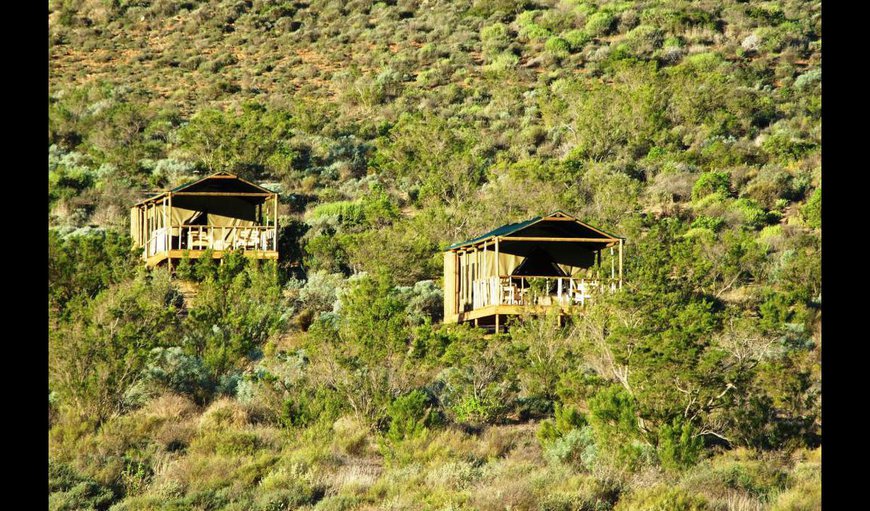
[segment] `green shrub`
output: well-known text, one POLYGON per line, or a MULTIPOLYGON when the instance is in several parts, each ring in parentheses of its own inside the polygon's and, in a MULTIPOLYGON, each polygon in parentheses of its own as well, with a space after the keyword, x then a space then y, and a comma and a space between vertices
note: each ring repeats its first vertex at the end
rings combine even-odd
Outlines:
POLYGON ((621 497, 614 508, 614 511, 704 511, 709 509, 708 503, 702 496, 689 494, 683 490, 667 486, 657 486, 643 490, 621 497))
POLYGON ((496 55, 506 50, 511 43, 507 26, 502 23, 495 23, 481 28, 481 39, 484 53, 488 55, 496 55))
POLYGON ((635 54, 639 54, 643 55, 650 54, 662 45, 663 37, 661 30, 653 26, 647 25, 639 25, 626 34, 626 42, 635 54))
POLYGON ((92 298, 110 286, 132 277, 139 263, 138 254, 131 250, 132 242, 129 236, 112 231, 99 230, 77 235, 72 234, 63 235, 56 229, 49 229, 48 236, 48 268, 50 285, 49 290, 49 302, 62 310, 70 300, 77 296, 92 298))
POLYGON ((615 20, 614 16, 612 14, 605 12, 598 12, 588 17, 584 29, 586 32, 594 37, 602 36, 607 34, 612 30, 615 20))
POLYGON ((64 408, 98 423, 135 405, 129 402, 127 394, 140 379, 140 373, 146 365, 152 349, 167 346, 177 335, 179 320, 177 314, 181 297, 166 271, 154 273, 153 279, 143 275, 104 290, 91 300, 78 300, 70 310, 70 318, 56 327, 49 339, 49 382, 64 408), (89 364, 81 364, 79 360, 88 360, 89 364))
POLYGON ((778 130, 765 138, 762 147, 769 153, 773 155, 781 162, 786 163, 799 160, 812 151, 818 148, 816 143, 805 139, 794 133, 788 130, 778 130))
POLYGON ((496 75, 514 69, 520 61, 519 57, 512 53, 508 52, 503 52, 495 56, 491 61, 491 62, 483 66, 484 71, 492 73, 496 75))
POLYGON ((285 426, 302 427, 310 426, 316 423, 333 423, 343 413, 347 412, 348 404, 333 389, 318 387, 312 392, 300 392, 284 401, 282 405, 280 419, 285 426))
POLYGON ((814 191, 801 210, 801 213, 806 224, 813 228, 817 229, 821 228, 821 222, 822 218, 821 214, 822 208, 821 210, 822 197, 821 186, 820 186, 814 190, 814 191))
POLYGON ((604 456, 604 461, 618 465, 633 466, 641 460, 645 453, 645 445, 641 442, 636 413, 636 401, 622 388, 614 385, 600 391, 589 400, 589 421, 598 450, 599 459, 604 456))
POLYGON ((566 40, 560 37, 550 37, 545 44, 545 49, 556 57, 563 57, 570 53, 571 47, 570 43, 566 40))
POLYGON ((168 348, 156 348, 151 351, 149 364, 143 372, 144 380, 143 385, 153 389, 154 393, 159 393, 166 390, 185 395, 191 396, 202 402, 204 397, 210 394, 213 389, 206 369, 199 358, 184 353, 182 347, 170 347, 168 348))
POLYGON ((583 30, 577 29, 573 29, 562 34, 562 38, 568 43, 572 52, 579 52, 591 39, 588 33, 583 30))
POLYGON ((557 403, 555 407, 554 418, 542 421, 536 433, 538 439, 542 446, 546 446, 552 443, 564 435, 576 429, 580 429, 587 424, 586 418, 577 410, 572 406, 557 403))
POLYGON ((415 390, 405 395, 398 397, 389 405, 387 412, 390 422, 387 438, 396 441, 419 436, 423 434, 438 421, 437 413, 429 402, 429 396, 419 390, 415 390))
POLYGON ((530 41, 540 40, 544 40, 551 36, 551 31, 536 23, 529 23, 529 24, 522 26, 519 31, 519 35, 530 41))
POLYGON ((447 413, 453 420, 475 424, 487 423, 491 424, 501 422, 516 403, 517 389, 516 376, 509 362, 509 343, 501 339, 486 341, 478 334, 472 334, 459 341, 452 342, 447 348, 441 360, 450 365, 439 374, 438 382, 441 387, 439 398, 447 413))
POLYGON ((694 220, 691 225, 691 228, 701 228, 708 229, 714 232, 718 231, 725 223, 724 219, 717 217, 712 217, 701 215, 694 220))
POLYGON ((544 454, 545 458, 567 464, 579 469, 585 468, 588 469, 594 466, 597 456, 597 448, 594 441, 592 429, 589 426, 578 429, 573 429, 558 438, 544 448, 544 454))
POLYGON ((49 458, 49 510, 54 511, 75 511, 83 509, 105 509, 115 501, 116 495, 112 489, 101 485, 94 480, 81 476, 74 471, 68 465, 54 461, 49 458))
POLYGON ((197 306, 191 309, 184 324, 183 337, 185 351, 201 360, 213 381, 217 382, 239 371, 247 360, 257 357, 268 339, 281 330, 287 319, 288 303, 281 290, 277 269, 274 263, 256 264, 241 254, 231 253, 225 256, 221 265, 216 267, 216 275, 208 277, 199 286, 197 297, 197 306))
POLYGON ((736 212, 741 216, 743 223, 755 229, 760 228, 769 223, 773 220, 774 216, 758 205, 754 200, 746 198, 739 198, 732 203, 729 209, 736 212))
POLYGON ((726 172, 708 172, 700 175, 693 185, 692 192, 692 196, 693 200, 698 200, 711 194, 719 192, 727 194, 730 190, 730 175, 726 172))
POLYGON ((440 286, 431 280, 417 281, 413 286, 398 286, 396 290, 401 299, 405 300, 407 304, 407 312, 409 324, 416 325, 423 324, 427 322, 437 323, 443 319, 443 292, 440 286))
POLYGON ((696 435, 696 429, 689 423, 683 421, 679 416, 674 418, 673 423, 661 426, 658 435, 658 453, 663 466, 667 468, 677 470, 686 468, 696 463, 703 447, 703 439, 700 435, 696 435))

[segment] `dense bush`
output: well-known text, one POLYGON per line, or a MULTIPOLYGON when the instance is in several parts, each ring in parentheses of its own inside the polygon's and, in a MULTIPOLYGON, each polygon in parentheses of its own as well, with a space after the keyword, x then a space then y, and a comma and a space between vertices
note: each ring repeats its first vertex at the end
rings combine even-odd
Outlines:
POLYGON ((817 509, 820 501, 821 215, 821 18, 818 3, 528 0, 303 2, 163 0, 152 2, 49 1, 49 506, 54 509, 354 509, 375 507, 453 509, 817 509), (559 208, 626 238, 624 291, 600 297, 557 329, 554 318, 520 318, 499 336, 466 326, 442 325, 442 249, 457 241, 559 208), (233 172, 281 192, 278 264, 257 264, 233 252, 220 261, 184 258, 171 280, 163 270, 145 270, 127 234, 130 206, 155 189, 173 187, 216 170, 233 172))
POLYGON ((121 283, 102 291, 92 299, 78 299, 70 306, 69 318, 53 329, 49 338, 49 354, 50 386, 59 396, 69 412, 78 414, 87 419, 101 422, 127 408, 126 393, 138 380, 152 349, 168 345, 176 340, 178 321, 177 314, 180 297, 166 272, 159 272, 152 276, 141 276, 132 281, 121 283))
POLYGON ((388 407, 387 413, 389 417, 389 429, 386 436, 392 440, 400 440, 417 436, 425 433, 427 429, 438 422, 437 411, 433 411, 433 407, 430 403, 430 398, 423 391, 415 390, 405 395, 397 397, 388 407))

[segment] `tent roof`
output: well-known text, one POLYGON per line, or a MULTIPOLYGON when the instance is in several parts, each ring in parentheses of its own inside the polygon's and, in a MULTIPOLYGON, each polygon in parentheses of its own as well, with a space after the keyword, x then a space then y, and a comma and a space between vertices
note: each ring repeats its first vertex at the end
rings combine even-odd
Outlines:
POLYGON ((534 229, 535 225, 544 222, 552 221, 553 224, 569 221, 574 228, 570 230, 566 229, 559 229, 561 237, 590 238, 599 238, 604 242, 619 241, 620 237, 612 235, 583 222, 560 210, 558 210, 545 216, 538 216, 525 221, 501 226, 477 237, 451 245, 446 250, 450 250, 479 243, 495 237, 507 237, 518 234, 523 231, 533 236, 547 237, 545 233, 536 231, 542 231, 542 229, 534 229))
POLYGON ((137 205, 143 204, 162 197, 168 193, 231 193, 248 194, 252 193, 261 194, 274 194, 274 192, 230 173, 219 172, 188 183, 183 184, 165 192, 150 197, 137 203, 137 205))

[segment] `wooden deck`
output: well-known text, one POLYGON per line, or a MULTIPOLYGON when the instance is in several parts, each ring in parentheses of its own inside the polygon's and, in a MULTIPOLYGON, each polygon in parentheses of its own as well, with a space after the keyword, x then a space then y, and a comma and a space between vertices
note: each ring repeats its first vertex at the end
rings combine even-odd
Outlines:
POLYGON ((564 305, 554 304, 552 305, 490 305, 457 314, 457 322, 473 321, 498 315, 514 315, 514 316, 526 314, 539 315, 544 315, 558 309, 559 314, 566 315, 573 314, 580 310, 580 306, 564 305))
MULTIPOLYGON (((202 257, 206 250, 179 250, 176 249, 172 250, 159 252, 147 258, 145 263, 149 267, 155 267, 169 260, 176 261, 181 260, 184 256, 186 252, 190 259, 197 259, 202 257)), ((278 252, 273 250, 246 250, 242 253, 247 257, 258 259, 278 260, 278 252)), ((223 257, 225 251, 215 249, 212 253, 212 259, 219 259, 223 257)))
MULTIPOLYGON (((600 294, 617 291, 621 283, 615 279, 592 279, 561 277, 544 277, 544 289, 535 290, 525 286, 524 278, 501 276, 480 279, 473 282, 470 300, 460 300, 460 305, 465 309, 445 316, 444 322, 473 322, 475 326, 490 328, 500 331, 506 317, 527 315, 542 316, 555 313, 561 323, 564 317, 578 314, 600 294), (520 280, 520 286, 515 285, 516 280, 520 280)), ((532 277, 539 280, 543 277, 532 277)))

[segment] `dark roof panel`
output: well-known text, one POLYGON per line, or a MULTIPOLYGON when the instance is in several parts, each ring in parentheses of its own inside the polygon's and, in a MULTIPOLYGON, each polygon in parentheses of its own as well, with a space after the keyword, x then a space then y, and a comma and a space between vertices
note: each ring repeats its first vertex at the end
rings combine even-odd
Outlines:
MULTIPOLYGON (((225 193, 260 193, 273 194, 276 193, 232 174, 220 172, 178 186, 170 190, 149 197, 137 203, 137 206, 159 198, 169 193, 176 193, 180 192, 191 193, 195 193, 199 192, 204 193, 214 192, 225 193)), ((256 202, 262 202, 261 199, 256 202)))
POLYGON ((474 238, 453 244, 446 249, 449 250, 477 243, 493 237, 500 236, 508 237, 521 231, 526 231, 521 234, 526 235, 548 237, 585 237, 596 238, 600 237, 604 240, 615 240, 620 238, 580 221, 574 217, 558 210, 544 217, 538 216, 522 222, 507 224, 474 238), (541 225, 550 217, 562 218, 574 221, 567 225, 561 225, 564 220, 552 221, 552 225, 541 225))
POLYGON ((495 236, 502 236, 513 233, 540 220, 542 217, 539 216, 525 221, 501 226, 475 238, 453 244, 447 250, 476 243, 495 236))

